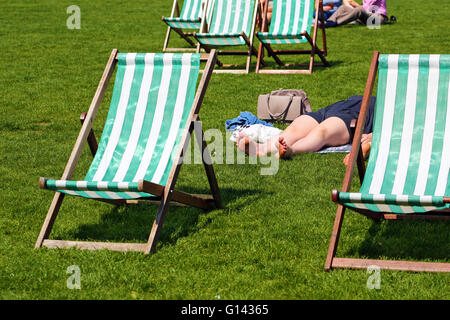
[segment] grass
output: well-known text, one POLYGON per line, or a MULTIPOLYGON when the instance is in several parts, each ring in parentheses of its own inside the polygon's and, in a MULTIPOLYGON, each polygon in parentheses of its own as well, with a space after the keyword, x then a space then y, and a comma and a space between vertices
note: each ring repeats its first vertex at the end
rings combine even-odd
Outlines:
MULTIPOLYGON (((170 1, 133 1, 124 6, 118 1, 77 1, 81 11, 81 30, 68 30, 66 8, 75 3, 65 0, 34 1, 2 1, 0 8, 0 180, 0 299, 215 299, 219 296, 223 299, 449 299, 449 275, 381 271, 381 290, 368 290, 366 284, 369 275, 364 271, 337 270, 327 273, 323 269, 336 207, 330 200, 330 191, 341 186, 344 173, 341 154, 309 154, 281 163, 277 175, 260 176, 261 165, 214 165, 226 207, 206 213, 196 209, 171 207, 162 232, 157 252, 152 255, 95 251, 33 249, 53 194, 39 189, 37 184, 39 176, 60 177, 80 128, 78 116, 88 108, 112 48, 117 48, 122 52, 160 52, 166 30, 159 17, 170 13, 170 1), (77 265, 81 270, 81 290, 67 290, 67 267, 77 265)), ((201 112, 204 129, 217 128, 225 134, 224 122, 244 111, 256 112, 257 95, 281 88, 304 89, 315 110, 363 91, 373 50, 389 53, 449 53, 448 18, 438 12, 449 12, 450 4, 442 1, 399 0, 387 2, 389 13, 397 17, 398 23, 373 30, 353 25, 327 30, 331 68, 319 68, 311 75, 213 75, 201 112)), ((449 262, 449 224, 442 222, 405 221, 376 223, 350 211, 346 216, 338 254, 343 256, 449 262)), ((118 209, 109 205, 67 196, 50 238, 57 239, 146 242, 156 211, 155 207, 139 206, 118 209)), ((183 166, 177 186, 182 190, 204 193, 208 191, 206 178, 201 165, 183 166)), ((86 147, 74 177, 81 179, 92 159, 86 147)), ((99 137, 111 93, 111 86, 94 126, 99 137)), ((173 37, 173 45, 184 45, 177 37, 173 37)), ((356 176, 353 185, 358 188, 356 176)), ((236 57, 235 62, 245 61, 236 57)))

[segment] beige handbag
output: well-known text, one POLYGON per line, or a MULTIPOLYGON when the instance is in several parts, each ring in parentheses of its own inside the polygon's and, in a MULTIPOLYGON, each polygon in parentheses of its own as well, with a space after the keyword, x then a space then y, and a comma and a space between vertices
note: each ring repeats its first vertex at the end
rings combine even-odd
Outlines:
POLYGON ((303 90, 285 89, 282 89, 274 91, 268 94, 259 95, 257 109, 257 117, 262 120, 290 122, 301 115, 312 111, 309 100, 306 94, 303 90))

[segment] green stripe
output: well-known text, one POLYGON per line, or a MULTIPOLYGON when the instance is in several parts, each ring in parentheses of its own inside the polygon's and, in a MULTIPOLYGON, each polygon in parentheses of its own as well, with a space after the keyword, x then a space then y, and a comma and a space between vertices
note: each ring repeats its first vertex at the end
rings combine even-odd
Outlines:
POLYGON ((108 113, 106 122, 104 126, 103 131, 98 147, 96 154, 86 175, 84 180, 92 180, 93 176, 94 176, 102 157, 108 143, 111 132, 114 124, 114 120, 117 113, 117 109, 121 94, 123 81, 126 68, 126 53, 119 53, 118 58, 117 69, 113 92, 108 113))
POLYGON ((418 83, 416 107, 414 125, 413 139, 412 140, 410 160, 408 166, 408 170, 405 182, 405 186, 403 192, 405 194, 413 194, 417 179, 423 140, 423 131, 425 124, 425 119, 427 103, 428 76, 429 74, 429 55, 421 55, 419 59, 419 68, 418 83))
POLYGON ((144 57, 145 59, 145 54, 137 54, 135 60, 135 67, 134 74, 130 91, 129 98, 127 103, 125 115, 121 131, 119 140, 115 149, 113 158, 104 176, 101 180, 107 181, 111 181, 114 177, 120 164, 129 141, 132 128, 134 123, 135 113, 144 72, 145 64, 144 57))
POLYGON ((177 152, 180 145, 181 140, 183 133, 185 127, 191 110, 194 107, 193 104, 195 96, 195 89, 198 78, 200 65, 200 60, 193 55, 191 62, 191 70, 189 76, 188 87, 183 113, 178 131, 178 133, 175 144, 170 157, 168 163, 159 183, 165 185, 167 181, 169 175, 177 152))
MULTIPOLYGON (((301 14, 297 21, 295 21, 296 1, 294 0, 287 0, 291 2, 291 6, 290 19, 290 23, 288 29, 288 33, 292 33, 293 31, 294 26, 297 22, 298 25, 302 20, 301 14)), ((301 7, 303 5, 303 1, 301 1, 300 4, 301 7)))
POLYGON ((439 80, 435 124, 435 128, 433 142, 432 154, 425 192, 425 194, 433 194, 437 185, 438 175, 442 158, 443 145, 446 123, 449 86, 449 78, 448 57, 442 56, 440 57, 439 80))
MULTIPOLYGON (((393 122, 388 157, 383 182, 381 188, 380 193, 385 194, 390 194, 392 191, 394 181, 393 177, 395 176, 398 165, 405 165, 397 163, 400 152, 404 119, 405 113, 406 97, 409 69, 409 55, 400 55, 398 61, 398 67, 395 102, 393 118, 393 122)), ((391 208, 392 211, 402 210, 399 208, 391 208)))
POLYGON ((149 166, 146 171, 145 178, 146 179, 151 181, 155 171, 159 164, 161 155, 163 151, 169 134, 171 123, 173 119, 173 115, 174 109, 176 103, 179 83, 180 78, 181 74, 181 56, 174 56, 174 59, 172 61, 172 70, 170 79, 169 92, 165 104, 164 109, 164 113, 156 145, 152 155, 151 161, 149 166))
POLYGON ((161 84, 161 80, 163 72, 163 54, 155 54, 154 59, 153 66, 162 66, 160 67, 153 67, 152 80, 148 94, 148 98, 143 123, 137 145, 134 154, 127 172, 123 180, 126 181, 132 181, 134 178, 141 162, 148 140, 152 125, 157 103, 159 89, 161 84))

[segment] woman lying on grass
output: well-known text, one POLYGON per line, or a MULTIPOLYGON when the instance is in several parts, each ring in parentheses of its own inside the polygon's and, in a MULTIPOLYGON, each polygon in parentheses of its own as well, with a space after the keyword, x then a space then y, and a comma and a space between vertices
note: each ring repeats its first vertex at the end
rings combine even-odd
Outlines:
MULTIPOLYGON (((236 143, 237 147, 249 155, 261 156, 272 155, 281 158, 285 158, 304 153, 318 151, 324 147, 344 145, 350 143, 353 137, 351 132, 350 125, 351 121, 358 118, 362 100, 362 96, 351 96, 349 99, 337 102, 327 107, 321 109, 315 112, 310 112, 297 118, 279 135, 261 144, 259 144, 243 133, 238 136, 236 143)), ((375 98, 372 96, 361 141, 364 158, 367 157, 370 147, 375 98)))

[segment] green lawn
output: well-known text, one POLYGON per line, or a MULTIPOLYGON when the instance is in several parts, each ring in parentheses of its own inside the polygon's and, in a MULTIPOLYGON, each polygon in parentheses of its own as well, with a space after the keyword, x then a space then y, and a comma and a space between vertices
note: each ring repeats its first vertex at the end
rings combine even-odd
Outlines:
MULTIPOLYGON (((214 166, 224 202, 224 209, 205 212, 193 208, 170 207, 156 253, 152 255, 98 251, 34 249, 34 245, 54 193, 38 189, 39 176, 60 178, 80 128, 79 114, 88 109, 111 50, 116 47, 122 52, 160 52, 166 30, 160 16, 170 14, 172 0, 134 0, 124 5, 120 1, 15 0, 0 2, 0 299, 217 299, 305 299, 449 299, 449 274, 436 274, 381 271, 381 290, 370 290, 365 286, 369 275, 366 271, 337 270, 326 273, 323 269, 336 208, 330 198, 331 190, 341 186, 344 173, 343 154, 310 154, 281 162, 277 175, 260 176, 261 165, 243 164, 221 164, 214 166), (67 7, 74 4, 81 8, 81 30, 70 30, 66 27, 67 7), (65 284, 69 276, 66 271, 72 264, 81 268, 81 290, 69 290, 65 284)), ((450 46, 448 11, 450 3, 445 1, 398 0, 388 2, 389 13, 397 17, 398 23, 374 30, 354 25, 327 30, 330 68, 317 68, 312 75, 213 75, 201 111, 204 129, 217 128, 225 134, 224 122, 246 111, 256 113, 257 95, 281 88, 303 89, 307 92, 314 111, 351 95, 363 93, 373 50, 385 53, 447 53, 450 46)), ((338 254, 342 256, 449 262, 449 224, 444 222, 402 221, 376 223, 352 212, 347 212, 338 254)), ((50 238, 126 242, 146 242, 156 211, 155 206, 135 206, 121 208, 85 199, 66 197, 50 238)), ((202 165, 187 165, 182 168, 177 188, 206 194, 208 188, 202 165)), ((111 85, 94 126, 99 138, 111 93, 111 85)), ((74 178, 82 178, 92 159, 86 147, 74 178)), ((184 45, 181 41, 173 37, 174 45, 184 45)), ((359 188, 356 175, 352 188, 359 188)), ((234 61, 243 62, 244 58, 235 57, 234 61)))

